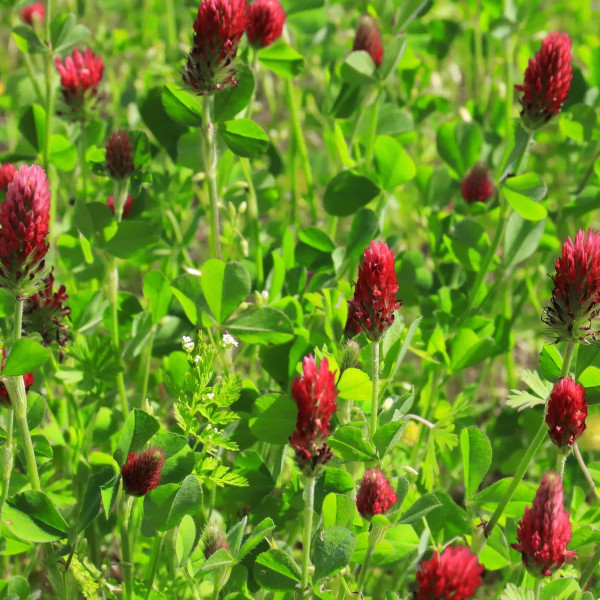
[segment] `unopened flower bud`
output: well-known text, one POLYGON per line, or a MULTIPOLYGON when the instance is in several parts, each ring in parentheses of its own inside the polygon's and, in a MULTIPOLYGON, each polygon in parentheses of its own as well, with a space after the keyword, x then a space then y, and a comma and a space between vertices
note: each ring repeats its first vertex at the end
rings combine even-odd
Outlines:
POLYGON ((136 452, 131 452, 128 456, 126 464, 122 466, 121 473, 125 492, 133 496, 143 496, 158 486, 161 479, 161 473, 165 458, 165 454, 163 450, 159 448, 151 448, 138 455, 136 452))

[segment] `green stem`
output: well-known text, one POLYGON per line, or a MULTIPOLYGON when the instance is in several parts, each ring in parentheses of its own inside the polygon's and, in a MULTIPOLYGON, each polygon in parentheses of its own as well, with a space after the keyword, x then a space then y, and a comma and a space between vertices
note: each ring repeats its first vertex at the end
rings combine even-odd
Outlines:
POLYGON ((140 397, 140 401, 139 408, 143 408, 145 400, 146 400, 149 382, 153 346, 157 328, 153 327, 148 342, 144 351, 142 381, 142 391, 140 397))
POLYGON ((314 505, 314 500, 315 476, 307 476, 305 481, 304 498, 304 518, 303 541, 302 576, 301 585, 301 593, 302 597, 311 597, 310 591, 308 587, 309 583, 310 550, 311 542, 312 528, 314 505))
POLYGON ((372 161, 375 140, 379 115, 379 103, 383 88, 380 87, 374 100, 366 147, 364 168, 367 172, 370 170, 372 161))
MULTIPOLYGON (((85 128, 85 122, 82 120, 80 132, 80 138, 78 146, 79 156, 79 163, 82 185, 82 198, 83 202, 87 202, 87 181, 88 177, 86 157, 87 149, 87 142, 85 128)), ((118 198, 114 198, 115 204, 118 198)))
POLYGON ((162 534, 158 533, 154 538, 150 561, 150 566, 148 575, 146 581, 146 587, 147 591, 146 600, 150 597, 154 581, 158 570, 159 560, 161 553, 164 539, 162 534))
POLYGON ((590 488, 596 499, 600 501, 600 497, 597 491, 595 482, 584 461, 578 446, 576 442, 573 447, 573 450, 579 465, 590 487, 590 488))
POLYGON ((174 4, 173 0, 166 0, 165 5, 166 18, 167 28, 167 33, 168 51, 172 52, 176 50, 177 40, 177 24, 175 11, 174 4))
POLYGON ((314 180, 302 127, 299 117, 299 110, 296 95, 292 83, 290 79, 286 79, 285 83, 289 109, 292 122, 294 137, 301 159, 307 187, 307 197, 311 212, 311 217, 313 221, 317 219, 317 213, 315 201, 314 180))
POLYGON ((203 158, 206 178, 208 185, 210 208, 210 240, 211 256, 221 258, 218 187, 217 176, 217 154, 215 128, 210 116, 211 108, 211 95, 206 95, 203 99, 203 120, 203 158))
MULTIPOLYGON (((52 61, 53 53, 51 41, 51 18, 52 0, 46 0, 45 5, 45 35, 47 47, 44 63, 45 69, 46 99, 45 108, 46 112, 45 131, 43 154, 43 165, 46 172, 48 171, 49 161, 51 122, 53 109, 52 108, 52 61)), ((55 204, 51 202, 51 206, 55 204)))
POLYGON ((590 561, 587 565, 582 573, 579 583, 579 585, 582 591, 585 591, 591 577, 596 571, 596 567, 600 560, 600 545, 596 550, 590 561))
POLYGON ((380 358, 380 340, 371 342, 371 361, 372 383, 372 393, 371 412, 369 424, 369 440, 373 441, 377 426, 379 399, 379 380, 380 358))
POLYGON ((3 450, 2 463, 2 495, 0 499, 0 518, 1 518, 3 507, 8 495, 10 482, 10 478, 13 466, 13 434, 14 412, 11 406, 7 412, 6 439, 3 450))
POLYGON ((559 450, 557 454, 557 470, 560 475, 561 480, 564 480, 565 465, 567 458, 567 454, 559 450))
POLYGON ((129 410, 125 385, 119 338, 118 315, 118 300, 119 278, 118 263, 116 257, 112 257, 107 261, 108 279, 108 293, 109 303, 111 307, 111 333, 113 349, 119 365, 119 370, 117 374, 117 385, 124 420, 129 413, 129 410))
POLYGON ((357 583, 358 590, 357 595, 358 598, 363 598, 362 594, 370 561, 374 552, 374 547, 370 544, 369 544, 365 558, 361 566, 357 583))
POLYGON ((258 206, 256 192, 253 184, 250 167, 250 161, 246 158, 240 158, 240 162, 248 185, 248 209, 252 239, 255 248, 256 266, 256 288, 261 291, 264 281, 263 256, 260 241, 260 230, 258 206))
POLYGON ((30 56, 23 52, 23 57, 25 66, 32 83, 37 99, 41 106, 45 104, 44 94, 43 96, 42 90, 34 72, 33 67, 30 56))
POLYGON ((202 600, 195 582, 192 577, 189 573, 186 566, 183 570, 186 580, 194 598, 194 600, 202 600))
POLYGON ((120 519, 121 551, 121 564, 123 575, 123 600, 130 600, 133 596, 133 567, 129 536, 129 526, 133 501, 133 496, 126 496, 121 499, 119 506, 120 519))
POLYGON ((543 587, 543 584, 544 580, 540 578, 537 582, 535 588, 535 600, 539 600, 541 596, 541 592, 543 587))

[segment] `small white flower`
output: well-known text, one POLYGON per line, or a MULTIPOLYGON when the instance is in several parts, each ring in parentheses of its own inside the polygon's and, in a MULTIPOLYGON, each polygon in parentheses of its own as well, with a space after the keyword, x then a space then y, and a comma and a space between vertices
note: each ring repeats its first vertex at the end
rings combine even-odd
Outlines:
POLYGON ((238 346, 238 342, 231 334, 227 333, 225 335, 224 333, 222 340, 222 344, 225 348, 229 348, 232 346, 238 346))
POLYGON ((269 298, 269 292, 267 290, 263 290, 261 293, 261 295, 264 300, 268 300, 269 298))
POLYGON ((194 349, 195 345, 191 337, 187 336, 183 336, 182 341, 182 343, 184 350, 191 353, 194 349))
POLYGON ((392 406, 394 401, 392 397, 388 397, 382 404, 382 410, 384 411, 388 411, 392 406))
POLYGON ((195 364, 199 364, 201 362, 202 358, 200 355, 196 355, 195 357, 194 355, 194 360, 195 364))
MULTIPOLYGON (((207 396, 210 400, 214 399, 215 394, 213 393, 208 393, 207 396)), ((210 429, 210 426, 209 427, 210 429)))

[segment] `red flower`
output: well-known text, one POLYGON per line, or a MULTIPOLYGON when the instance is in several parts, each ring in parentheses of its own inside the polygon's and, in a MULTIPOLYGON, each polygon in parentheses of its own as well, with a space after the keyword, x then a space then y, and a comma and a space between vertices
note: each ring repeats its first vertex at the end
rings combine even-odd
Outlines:
POLYGON ((571 51, 571 39, 567 33, 553 32, 545 38, 538 53, 530 60, 524 76, 524 84, 514 86, 519 91, 523 92, 523 96, 520 101, 522 106, 521 116, 525 126, 532 130, 539 128, 560 112, 562 106, 568 95, 572 78, 571 51))
POLYGON ((397 501, 397 496, 389 481, 381 471, 375 467, 365 472, 364 476, 357 495, 356 502, 358 511, 364 518, 369 518, 376 514, 380 514, 384 513, 392 507, 397 501))
POLYGON ((65 286, 61 285, 55 292, 54 287, 54 278, 51 273, 46 279, 43 287, 24 304, 23 323, 24 329, 40 334, 43 345, 48 346, 55 342, 61 347, 65 345, 69 339, 68 326, 65 321, 70 314, 70 308, 64 305, 68 299, 65 286))
MULTIPOLYGON (((127 198, 124 205, 123 210, 122 218, 126 218, 130 212, 133 206, 133 200, 132 196, 128 194, 127 198)), ((113 214, 115 214, 114 200, 114 196, 109 196, 106 202, 106 204, 113 214)))
MULTIPOLYGON (((50 193, 45 171, 39 165, 24 166, 15 172, 12 182, 8 186, 5 200, 0 206, 0 225, 2 232, 0 239, 0 277, 2 285, 17 292, 18 283, 25 284, 43 270, 43 260, 49 247, 46 241, 49 223, 50 193)), ((18 294, 25 294, 25 289, 19 289, 18 294)))
POLYGON ((567 551, 567 546, 571 539, 572 533, 569 518, 569 512, 564 510, 562 481, 557 474, 550 472, 543 478, 535 496, 532 507, 527 507, 518 527, 517 536, 519 544, 511 544, 513 548, 522 553, 523 564, 535 577, 540 575, 549 576, 563 565, 566 560, 574 559, 576 553, 572 551, 567 551))
POLYGON ((113 179, 123 179, 127 177, 134 171, 135 167, 133 157, 133 151, 130 139, 127 133, 123 131, 117 131, 112 133, 108 140, 106 147, 106 167, 109 174, 113 179))
POLYGON ((371 57, 377 68, 381 65, 383 58, 383 48, 380 31, 374 18, 365 13, 360 16, 353 45, 353 51, 357 51, 362 50, 367 52, 371 57))
POLYGON ((296 429, 290 438, 290 443, 295 451, 297 463, 307 475, 312 475, 319 464, 324 464, 330 460, 332 455, 326 441, 330 433, 330 418, 337 407, 335 400, 339 392, 335 388, 335 375, 329 370, 328 359, 322 358, 318 370, 314 357, 311 355, 303 359, 303 371, 302 375, 297 376, 292 385, 292 394, 298 408, 298 412, 296 429))
POLYGON ((572 340, 588 343, 595 340, 600 327, 598 316, 600 309, 600 233, 591 229, 586 233, 579 229, 574 243, 569 237, 562 247, 562 254, 556 261, 556 273, 553 278, 554 286, 549 304, 543 311, 542 320, 548 327, 549 334, 558 341, 568 341, 572 340))
POLYGON ((226 536, 220 528, 214 525, 210 525, 205 530, 203 537, 203 545, 202 547, 204 556, 206 560, 220 549, 229 549, 226 536))
POLYGON ((431 560, 422 562, 420 570, 416 576, 419 588, 416 594, 416 600, 465 600, 472 597, 482 582, 481 575, 483 571, 483 566, 479 564, 477 557, 467 548, 463 546, 447 547, 439 557, 437 551, 431 560))
MULTIPOLYGON (((12 404, 9 396, 8 391, 4 383, 0 380, 0 404, 8 406, 12 404)), ((24 384, 27 393, 34 382, 34 378, 33 373, 28 373, 23 376, 24 384)), ((5 347, 2 347, 2 358, 1 362, 0 369, 4 369, 5 360, 7 356, 5 347)))
POLYGON ((0 190, 6 191, 10 182, 12 182, 15 173, 17 169, 12 163, 6 163, 1 165, 0 166, 0 190))
POLYGON ((36 18, 43 22, 45 17, 45 7, 43 2, 36 2, 32 4, 24 7, 21 11, 21 20, 32 27, 35 18, 36 18))
POLYGON ((166 458, 163 450, 159 448, 150 448, 139 455, 135 452, 131 452, 128 456, 126 464, 122 466, 121 472, 125 491, 129 494, 135 496, 142 496, 154 489, 159 485, 161 478, 161 471, 166 458))
POLYGON ((286 14, 279 0, 257 0, 248 6, 248 23, 246 32, 250 43, 255 46, 262 47, 266 47, 270 45, 282 35, 283 28, 286 18, 286 14))
POLYGON ((494 195, 494 188, 493 183, 489 175, 486 163, 476 163, 463 180, 461 186, 461 190, 462 196, 467 203, 480 202, 485 202, 494 195))
POLYGON ((585 388, 568 377, 557 380, 550 396, 546 418, 546 422, 549 427, 549 435, 558 448, 571 447, 586 429, 586 419, 588 410, 585 398, 585 388))
POLYGON ((401 307, 402 303, 396 300, 398 286, 393 253, 385 243, 372 241, 370 245, 364 252, 364 259, 360 267, 353 300, 348 302, 348 318, 345 331, 358 333, 362 330, 369 339, 373 341, 380 340, 394 320, 394 312, 401 307))
POLYGON ((236 72, 233 62, 236 56, 239 43, 247 25, 247 9, 246 0, 203 0, 198 10, 198 14, 194 24, 194 41, 183 72, 183 80, 199 94, 204 95, 221 89, 225 86, 238 84, 234 77, 236 72))
POLYGON ((102 58, 92 52, 88 47, 83 55, 78 49, 73 51, 72 55, 67 57, 63 63, 58 57, 54 62, 61 77, 61 85, 63 98, 66 104, 73 110, 83 109, 86 99, 95 97, 98 92, 98 86, 102 78, 104 67, 102 58))

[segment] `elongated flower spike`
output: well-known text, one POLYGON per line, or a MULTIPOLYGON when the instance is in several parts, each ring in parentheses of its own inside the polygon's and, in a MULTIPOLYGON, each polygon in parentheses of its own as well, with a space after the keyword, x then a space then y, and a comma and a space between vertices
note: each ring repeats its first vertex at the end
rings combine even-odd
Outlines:
POLYGON ((556 272, 553 278, 554 287, 551 300, 543 311, 542 320, 546 325, 548 334, 555 342, 570 341, 589 343, 597 342, 596 337, 600 329, 600 233, 591 229, 586 233, 579 229, 574 242, 568 237, 562 248, 562 254, 556 261, 556 272))
POLYGON ((62 62, 58 57, 54 60, 61 79, 61 92, 64 103, 70 110, 73 117, 79 117, 86 109, 91 108, 94 101, 98 94, 98 87, 103 75, 104 65, 101 57, 93 53, 88 47, 83 54, 77 49, 62 62))
POLYGON ((467 547, 461 546, 447 547, 440 555, 435 551, 433 558, 428 561, 423 561, 417 576, 418 589, 415 595, 415 600, 465 600, 472 598, 482 582, 481 575, 483 571, 483 566, 479 564, 477 557, 467 547))
POLYGON ((12 182, 15 173, 18 169, 11 163, 7 163, 0 165, 0 190, 6 191, 8 187, 8 184, 12 182))
POLYGON ((254 46, 259 47, 266 47, 270 45, 279 38, 282 34, 286 18, 286 14, 279 0, 256 0, 248 6, 248 23, 246 32, 250 43, 254 46))
POLYGON ((381 339, 394 320, 394 312, 401 307, 402 303, 395 298, 398 288, 394 257, 386 243, 373 241, 364 252, 364 257, 360 267, 353 298, 348 304, 348 318, 345 332, 358 333, 362 330, 371 341, 377 341, 381 339))
POLYGON ((313 476, 318 470, 319 466, 328 462, 332 456, 331 451, 326 443, 328 437, 330 433, 330 419, 337 407, 335 400, 339 392, 335 389, 335 374, 329 370, 328 360, 323 357, 318 368, 314 356, 304 357, 302 374, 297 376, 292 385, 292 395, 297 404, 298 410, 296 429, 290 438, 290 444, 294 448, 297 464, 307 476, 313 476))
POLYGON ((23 7, 20 14, 22 21, 28 25, 33 26, 35 18, 41 22, 43 22, 45 18, 45 7, 43 2, 36 2, 27 6, 23 7))
POLYGON ((6 288, 17 297, 29 297, 37 291, 48 271, 45 265, 44 260, 49 248, 46 238, 49 224, 50 193, 45 171, 38 165, 24 166, 14 173, 13 179, 7 188, 6 199, 0 206, 0 285, 6 288))
POLYGON ((559 449, 569 449, 585 431, 588 409, 585 397, 585 388, 570 378, 561 378, 555 384, 548 403, 548 410, 546 416, 546 422, 549 428, 549 436, 559 449))
POLYGON ((105 158, 106 168, 111 178, 117 180, 124 179, 130 176, 135 169, 132 144, 130 139, 127 133, 123 131, 114 131, 109 138, 106 147, 106 154, 105 158))
POLYGON ((381 471, 375 467, 366 471, 357 495, 356 502, 358 512, 365 518, 371 518, 373 515, 386 513, 397 501, 397 496, 389 481, 381 471))
POLYGON ((161 479, 161 473, 165 458, 165 454, 163 450, 159 448, 151 448, 138 455, 136 452, 131 452, 128 456, 126 464, 122 466, 121 473, 125 492, 130 495, 135 496, 143 496, 158 486, 161 479))
MULTIPOLYGON (((11 406, 12 403, 9 396, 8 391, 4 383, 5 382, 0 381, 0 405, 11 406)), ((27 393, 30 387, 34 384, 34 377, 33 373, 28 373, 23 376, 23 380, 25 387, 27 393)), ((5 361, 7 356, 5 347, 3 345, 2 350, 2 356, 0 368, 0 373, 4 368, 5 361)))
POLYGON ((530 130, 535 130, 543 126, 553 117, 559 113, 569 93, 572 77, 571 50, 571 39, 567 33, 553 32, 543 40, 540 51, 530 60, 524 75, 524 84, 515 86, 516 90, 524 93, 520 100, 522 107, 521 116, 524 126, 530 130))
POLYGON ((377 68, 380 67, 383 60, 383 55, 384 51, 380 32, 376 20, 370 15, 365 13, 360 16, 353 44, 353 51, 357 51, 362 50, 367 52, 371 57, 377 68))
POLYGON ((466 175, 461 184, 461 191, 463 199, 468 203, 479 202, 485 202, 493 196, 494 192, 494 186, 489 174, 486 163, 481 162, 474 165, 467 175, 466 175))
POLYGON ((228 85, 237 85, 235 78, 236 71, 234 63, 241 38, 247 26, 247 7, 246 0, 203 0, 199 7, 197 17, 194 23, 194 36, 193 45, 190 51, 182 74, 184 83, 193 89, 197 94, 202 95, 217 91, 228 85))
POLYGON ((560 476, 556 473, 550 472, 542 480, 531 507, 526 507, 525 512, 519 524, 517 533, 518 543, 510 545, 521 553, 524 566, 535 576, 550 576, 567 561, 572 560, 577 556, 575 552, 567 550, 567 546, 571 539, 572 533, 569 517, 569 512, 565 510, 563 499, 563 486, 560 476))

